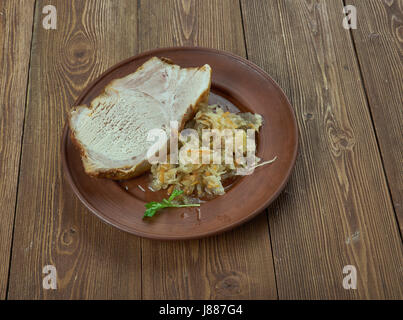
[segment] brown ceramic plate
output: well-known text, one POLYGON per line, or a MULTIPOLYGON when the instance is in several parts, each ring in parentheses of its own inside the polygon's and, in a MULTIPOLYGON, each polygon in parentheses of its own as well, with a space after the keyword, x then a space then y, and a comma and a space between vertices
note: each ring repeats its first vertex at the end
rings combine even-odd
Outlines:
POLYGON ((227 188, 227 193, 201 205, 200 212, 194 208, 166 209, 150 219, 143 219, 145 203, 154 200, 158 201, 167 196, 165 192, 154 193, 148 190, 147 185, 149 174, 127 181, 119 182, 103 179, 91 178, 84 173, 79 153, 71 143, 69 129, 66 124, 63 136, 62 149, 63 165, 66 177, 76 194, 86 207, 104 221, 120 229, 143 237, 161 239, 182 239, 199 238, 223 232, 243 223, 260 213, 277 197, 286 184, 296 159, 298 139, 296 121, 291 106, 283 92, 271 77, 254 64, 240 57, 226 52, 203 48, 178 47, 153 50, 128 59, 111 68, 86 88, 77 100, 76 105, 87 104, 100 93, 111 80, 122 77, 133 72, 148 59, 154 56, 170 58, 173 62, 183 67, 200 66, 207 63, 213 68, 210 103, 217 103, 232 110, 248 111, 261 114, 265 122, 258 135, 257 156, 264 160, 278 158, 274 163, 257 168, 253 174, 239 179, 227 188))

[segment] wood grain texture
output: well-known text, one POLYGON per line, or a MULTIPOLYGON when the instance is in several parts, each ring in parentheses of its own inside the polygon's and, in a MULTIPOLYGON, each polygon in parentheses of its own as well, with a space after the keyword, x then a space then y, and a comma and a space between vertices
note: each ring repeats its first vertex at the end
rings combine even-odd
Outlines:
POLYGON ((368 1, 356 0, 349 3, 356 6, 359 19, 358 29, 352 31, 353 37, 373 119, 387 177, 397 217, 399 222, 401 233, 403 233, 403 78, 403 0, 381 1, 374 0, 368 1))
POLYGON ((0 1, 0 99, 1 103, 0 114, 0 178, 0 206, 1 210, 0 229, 0 299, 5 299, 8 276, 10 255, 17 189, 19 165, 26 97, 26 90, 28 82, 28 74, 34 6, 34 1, 0 1), (20 24, 21 20, 25 22, 20 24))
MULTIPOLYGON (((266 216, 262 214, 251 222, 231 232, 222 235, 201 240, 178 242, 166 242, 146 240, 142 241, 143 298, 148 299, 266 299, 272 299, 277 297, 269 235, 266 216)), ((140 1, 139 14, 139 50, 143 51, 158 47, 182 45, 192 45, 205 46, 230 51, 245 57, 245 51, 239 2, 227 0, 207 1, 203 0, 197 1, 140 1)))
POLYGON ((380 156, 369 112, 349 31, 342 28, 342 1, 276 1, 242 0, 242 6, 249 59, 260 65, 277 80, 290 98, 295 110, 300 131, 300 152, 293 176, 286 190, 269 211, 269 220, 279 298, 333 299, 380 298, 403 299, 402 245, 385 179, 380 156), (354 265, 357 270, 357 290, 345 290, 342 285, 344 265, 354 265))
POLYGON ((87 211, 74 195, 62 176, 60 144, 67 111, 78 95, 88 83, 109 67, 123 59, 136 54, 137 34, 137 3, 132 1, 36 1, 28 102, 26 114, 19 187, 8 299, 112 299, 141 298, 141 260, 140 240, 105 224, 87 211), (57 267, 58 290, 42 290, 42 268, 49 263, 57 267), (42 26, 42 8, 49 3, 57 8, 57 30, 45 30, 42 26))

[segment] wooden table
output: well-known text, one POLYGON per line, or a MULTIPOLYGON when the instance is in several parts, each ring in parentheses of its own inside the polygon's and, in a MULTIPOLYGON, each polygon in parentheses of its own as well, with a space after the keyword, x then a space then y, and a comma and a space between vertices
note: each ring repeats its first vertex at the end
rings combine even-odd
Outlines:
POLYGON ((1 100, 0 127, 0 299, 11 299, 282 299, 403 299, 403 260, 402 239, 403 217, 403 68, 403 2, 398 0, 268 0, 130 1, 5 0, 0 2, 0 96, 1 100), (88 211, 73 194, 62 175, 60 145, 67 111, 84 87, 106 69, 123 59, 154 47, 196 45, 226 50, 247 58, 267 71, 284 89, 294 108, 300 132, 300 150, 295 169, 285 191, 266 211, 245 225, 225 234, 201 240, 176 242, 152 241, 127 234, 103 223, 88 211), (357 8, 358 25, 356 30, 342 28, 343 5, 352 4, 357 8), (42 285, 44 265, 54 265, 57 270, 57 290, 44 290, 42 285), (42 8, 49 3, 57 8, 57 30, 44 29, 42 8), (343 267, 353 265, 357 272, 357 290, 343 288, 343 267))

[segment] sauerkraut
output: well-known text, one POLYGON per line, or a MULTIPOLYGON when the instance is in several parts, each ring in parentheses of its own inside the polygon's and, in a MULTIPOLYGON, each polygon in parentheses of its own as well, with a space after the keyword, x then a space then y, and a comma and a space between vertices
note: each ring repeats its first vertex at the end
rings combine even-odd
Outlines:
MULTIPOLYGON (((199 138, 199 142, 200 148, 190 150, 204 156, 211 156, 210 161, 215 152, 221 152, 221 163, 201 163, 197 164, 191 163, 182 163, 179 158, 179 164, 156 164, 152 165, 151 170, 152 177, 151 188, 155 190, 167 189, 169 194, 175 189, 184 191, 184 195, 195 196, 199 198, 225 194, 223 181, 239 174, 237 169, 246 166, 245 162, 240 161, 235 157, 231 163, 225 163, 224 147, 219 150, 214 149, 214 141, 209 141, 206 148, 202 141, 203 131, 209 129, 228 130, 234 134, 236 129, 242 136, 242 154, 246 155, 247 135, 247 130, 250 129, 257 133, 263 122, 262 116, 258 114, 246 113, 232 113, 224 110, 220 107, 216 105, 201 107, 193 119, 186 124, 185 129, 195 129, 199 138)), ((261 161, 253 152, 254 163, 257 164, 261 161)), ((220 137, 222 145, 226 143, 224 137, 220 137)), ((178 147, 183 147, 183 144, 178 147)), ((255 145, 255 138, 253 142, 255 145)))

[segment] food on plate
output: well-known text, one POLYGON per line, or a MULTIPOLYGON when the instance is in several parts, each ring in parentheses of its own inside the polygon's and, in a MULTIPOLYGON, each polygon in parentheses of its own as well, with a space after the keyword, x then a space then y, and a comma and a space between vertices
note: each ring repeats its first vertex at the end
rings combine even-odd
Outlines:
POLYGON ((109 83, 101 94, 91 101, 90 106, 84 105, 75 107, 70 111, 69 120, 72 141, 79 148, 85 172, 90 176, 118 180, 129 179, 150 170, 152 179, 148 189, 153 191, 166 190, 169 197, 160 202, 152 201, 145 205, 146 209, 144 217, 152 217, 160 209, 172 207, 200 207, 200 199, 223 195, 225 191, 225 181, 240 175, 250 174, 254 168, 273 162, 277 158, 262 162, 256 155, 256 142, 255 137, 263 123, 262 115, 249 113, 232 113, 217 105, 208 106, 208 100, 211 82, 211 68, 207 64, 198 68, 183 68, 164 58, 153 57, 147 61, 133 73, 109 83), (155 150, 149 134, 153 129, 163 133, 155 150), (172 126, 175 122, 180 144, 173 144, 172 126), (154 162, 156 155, 162 155, 166 154, 165 160, 154 162), (196 161, 181 161, 190 154, 196 161), (173 157, 172 149, 179 149, 179 157, 173 157), (205 132, 210 134, 206 140, 205 132), (166 155, 169 148, 170 156, 166 155))
POLYGON ((186 122, 193 117, 200 103, 207 103, 211 81, 211 69, 208 64, 198 68, 182 68, 174 64, 168 59, 153 57, 132 73, 120 79, 116 79, 106 86, 104 92, 94 99, 89 106, 85 105, 75 107, 71 111, 69 119, 72 141, 76 144, 80 151, 85 172, 90 176, 114 179, 128 179, 136 176, 150 169, 150 164, 147 158, 147 151, 152 144, 146 140, 149 130, 157 128, 168 130, 170 121, 178 121, 180 131, 186 122))
MULTIPOLYGON (((168 194, 174 190, 180 190, 184 191, 184 195, 201 197, 221 195, 225 193, 223 183, 226 179, 235 177, 238 173, 240 167, 246 168, 247 163, 235 158, 231 163, 225 163, 225 148, 220 148, 221 158, 221 162, 217 164, 212 161, 203 164, 200 160, 198 164, 189 163, 167 164, 162 163, 152 164, 151 171, 153 179, 151 185, 154 190, 168 189, 168 194)), ((242 134, 242 154, 246 156, 247 130, 250 129, 257 133, 263 122, 261 115, 249 113, 231 113, 216 105, 211 106, 203 105, 192 120, 185 127, 196 129, 199 139, 199 146, 202 146, 202 134, 204 130, 209 129, 227 130, 233 138, 231 142, 235 139, 235 129, 242 134)), ((213 141, 209 141, 208 148, 201 148, 192 151, 200 153, 200 156, 205 153, 212 155, 214 151, 213 141)), ((254 162, 257 166, 261 160, 254 154, 254 162)), ((224 137, 222 137, 221 146, 225 145, 224 137)), ((272 160, 260 164, 266 164, 274 161, 272 160)))

